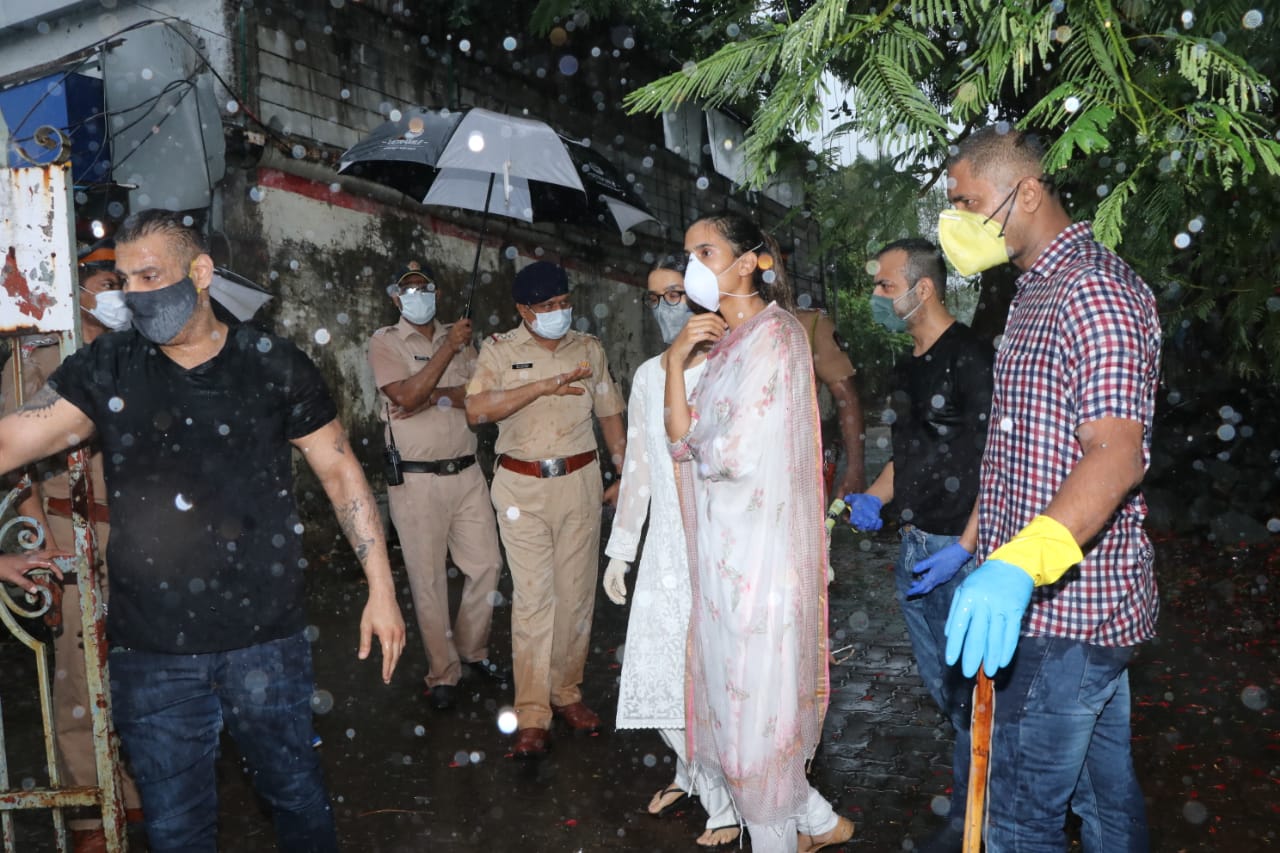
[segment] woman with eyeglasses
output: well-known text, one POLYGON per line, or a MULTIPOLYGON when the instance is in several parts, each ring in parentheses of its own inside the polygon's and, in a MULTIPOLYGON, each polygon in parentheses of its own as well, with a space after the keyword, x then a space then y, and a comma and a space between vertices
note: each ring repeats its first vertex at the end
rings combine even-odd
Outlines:
POLYGON ((849 840, 854 828, 806 780, 806 766, 818 747, 829 696, 827 661, 827 577, 820 436, 812 359, 805 330, 791 313, 791 293, 776 242, 745 216, 729 213, 700 219, 685 232, 685 249, 690 255, 684 279, 686 296, 710 312, 690 318, 666 354, 676 364, 710 343, 705 369, 691 393, 682 371, 666 371, 665 426, 671 455, 675 460, 683 523, 689 543, 692 602, 687 663, 690 692, 686 722, 694 771, 724 779, 748 828, 755 853, 809 852, 849 840))
MULTIPOLYGON (((617 721, 618 729, 655 728, 677 757, 674 780, 651 798, 646 811, 657 818, 687 804, 690 795, 698 795, 708 815, 705 831, 695 840, 700 847, 712 849, 736 844, 741 831, 731 797, 721 780, 690 773, 685 754, 685 645, 691 601, 690 580, 673 467, 667 447, 663 417, 666 371, 673 369, 667 351, 644 362, 634 375, 629 403, 629 434, 616 515, 605 553, 610 559, 604 578, 604 590, 614 604, 626 605, 626 573, 635 559, 646 517, 650 525, 635 584, 622 662, 617 721)), ((684 257, 667 256, 650 271, 644 301, 658 325, 665 344, 670 344, 692 315, 683 287, 684 257)), ((705 366, 705 346, 692 351, 673 368, 682 370, 686 386, 693 389, 705 366)))

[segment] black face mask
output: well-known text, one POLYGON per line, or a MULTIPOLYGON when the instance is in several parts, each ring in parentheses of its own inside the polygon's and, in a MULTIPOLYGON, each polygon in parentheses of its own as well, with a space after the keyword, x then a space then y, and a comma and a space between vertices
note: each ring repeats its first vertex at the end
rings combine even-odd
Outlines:
POLYGON ((189 276, 173 284, 153 291, 135 292, 126 292, 124 296, 126 304, 132 312, 132 326, 146 339, 160 345, 169 343, 180 333, 192 316, 198 303, 198 292, 189 276))

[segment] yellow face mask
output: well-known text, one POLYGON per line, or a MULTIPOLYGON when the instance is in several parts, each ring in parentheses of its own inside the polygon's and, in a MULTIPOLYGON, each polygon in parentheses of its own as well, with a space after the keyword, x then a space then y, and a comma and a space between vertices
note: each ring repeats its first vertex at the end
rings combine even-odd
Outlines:
POLYGON ((948 209, 940 212, 938 225, 939 243, 946 257, 961 275, 968 276, 984 271, 1009 261, 1004 235, 1012 207, 1000 223, 995 218, 1004 207, 1011 202, 1016 192, 1016 187, 989 217, 966 211, 948 209))

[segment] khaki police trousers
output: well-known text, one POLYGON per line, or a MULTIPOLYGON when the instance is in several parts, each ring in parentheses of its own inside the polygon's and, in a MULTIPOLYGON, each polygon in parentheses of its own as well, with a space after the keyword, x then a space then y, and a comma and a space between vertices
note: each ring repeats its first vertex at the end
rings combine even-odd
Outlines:
POLYGON ((549 728, 552 717, 550 705, 567 705, 581 701, 581 685, 589 646, 599 562, 602 484, 598 462, 593 462, 570 474, 551 478, 532 477, 497 467, 492 486, 492 498, 513 581, 512 646, 518 728, 549 728))
MULTIPOLYGON (((73 582, 63 586, 62 611, 62 631, 54 640, 53 702, 55 738, 63 784, 69 786, 94 786, 98 784, 93 739, 93 725, 83 650, 79 590, 73 582)), ((75 549, 74 531, 70 519, 54 515, 47 515, 49 532, 58 547, 69 552, 75 549)), ((107 578, 104 558, 109 532, 109 525, 96 524, 101 595, 107 595, 107 578)), ((122 793, 126 808, 140 808, 140 798, 134 782, 122 767, 122 793)), ((67 824, 71 830, 93 829, 101 825, 101 818, 71 818, 67 824)))
POLYGON ((495 594, 501 566, 498 538, 486 485, 480 467, 475 464, 455 475, 405 473, 403 485, 388 487, 390 514, 400 542, 413 597, 415 613, 428 661, 427 687, 457 684, 461 673, 460 663, 487 659, 495 594), (466 578, 457 614, 451 624, 447 584, 446 551, 466 578))

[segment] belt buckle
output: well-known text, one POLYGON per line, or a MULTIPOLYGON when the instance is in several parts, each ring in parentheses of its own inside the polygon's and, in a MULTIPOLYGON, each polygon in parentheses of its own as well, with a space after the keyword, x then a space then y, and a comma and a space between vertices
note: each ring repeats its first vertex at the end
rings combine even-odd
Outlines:
POLYGON ((567 459, 563 457, 558 458, 539 460, 538 464, 539 470, 540 477, 556 477, 565 475, 567 472, 567 459))

